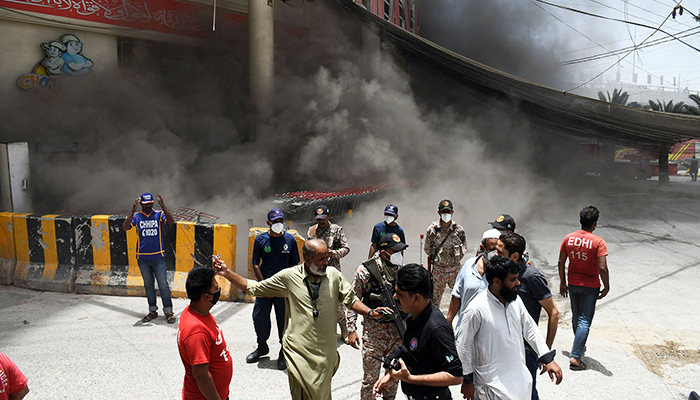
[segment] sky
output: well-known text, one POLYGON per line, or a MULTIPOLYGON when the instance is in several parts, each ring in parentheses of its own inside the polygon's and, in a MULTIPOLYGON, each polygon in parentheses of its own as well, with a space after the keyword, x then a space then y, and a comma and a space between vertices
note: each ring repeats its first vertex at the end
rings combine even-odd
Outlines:
MULTIPOLYGON (((628 55, 619 65, 615 65, 618 57, 609 57, 594 61, 563 66, 563 70, 570 74, 575 81, 588 80, 612 66, 614 66, 602 75, 603 81, 615 80, 619 70, 622 82, 633 82, 633 72, 638 74, 637 83, 646 84, 648 75, 652 75, 651 84, 659 87, 662 76, 666 87, 672 87, 674 77, 681 88, 687 88, 692 91, 700 91, 700 52, 687 46, 675 39, 668 42, 641 49, 628 55)), ((567 61, 633 46, 641 43, 651 35, 647 42, 669 38, 667 34, 650 29, 609 20, 600 19, 557 8, 539 2, 530 2, 529 7, 539 13, 547 14, 551 23, 558 25, 560 31, 570 38, 569 50, 559 54, 561 61, 567 61)), ((677 3, 671 0, 553 0, 552 3, 615 19, 631 21, 655 27, 663 26, 664 31, 676 35, 694 28, 683 40, 693 46, 700 48, 700 24, 687 12, 664 21, 677 3)), ((680 1, 679 3, 697 15, 699 6, 697 1, 680 1)))
MULTIPOLYGON (((418 5, 422 23, 422 35, 428 39, 474 60, 527 80, 561 90, 596 98, 599 90, 611 92, 620 86, 631 95, 630 101, 642 102, 657 99, 689 102, 687 94, 700 91, 700 52, 659 31, 655 32, 657 27, 670 34, 678 36, 688 44, 700 49, 700 25, 689 12, 667 19, 676 4, 673 0, 494 0, 487 2, 476 0, 414 0, 418 5), (577 60, 615 51, 619 55, 583 62, 577 60), (599 18, 569 10, 573 9, 603 17, 599 18), (631 87, 637 73, 637 84, 646 87, 631 87), (654 28, 630 25, 625 20, 654 28), (621 83, 607 84, 617 80, 618 71, 621 83), (577 89, 582 83, 588 83, 587 87, 577 89), (641 47, 630 53, 636 45, 641 47), (651 74, 651 85, 647 82, 651 74), (663 93, 661 82, 663 76, 663 93)), ((680 3, 697 15, 700 4, 695 3, 680 3)))

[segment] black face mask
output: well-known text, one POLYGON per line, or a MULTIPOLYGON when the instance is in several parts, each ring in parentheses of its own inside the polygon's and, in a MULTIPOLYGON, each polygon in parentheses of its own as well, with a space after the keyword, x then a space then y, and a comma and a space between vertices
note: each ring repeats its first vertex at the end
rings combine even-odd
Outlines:
POLYGON ((218 301, 220 297, 221 293, 221 289, 220 289, 215 293, 214 294, 208 293, 213 296, 213 300, 209 301, 213 304, 211 305, 215 305, 218 301))

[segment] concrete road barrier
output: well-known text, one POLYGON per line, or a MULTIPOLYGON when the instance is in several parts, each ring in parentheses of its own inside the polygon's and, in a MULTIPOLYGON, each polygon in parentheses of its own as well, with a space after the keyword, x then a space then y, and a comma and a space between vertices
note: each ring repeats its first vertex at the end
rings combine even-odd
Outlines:
POLYGON ((14 213, 6 212, 0 212, 0 284, 7 285, 12 285, 14 281, 14 273, 16 264, 15 245, 13 229, 13 223, 14 213))
POLYGON ((16 265, 14 273, 14 285, 27 288, 63 292, 73 292, 76 274, 72 222, 72 218, 68 216, 51 215, 15 214, 13 220, 13 227, 15 243, 16 265))

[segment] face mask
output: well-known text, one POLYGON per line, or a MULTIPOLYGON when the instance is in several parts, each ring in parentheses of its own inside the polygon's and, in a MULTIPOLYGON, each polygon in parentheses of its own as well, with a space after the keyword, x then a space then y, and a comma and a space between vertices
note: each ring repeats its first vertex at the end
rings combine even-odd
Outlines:
POLYGON ((441 215, 441 220, 446 223, 448 223, 450 222, 452 218, 452 214, 448 213, 444 213, 442 214, 441 215))
POLYGON ((393 223, 396 219, 395 217, 389 215, 385 215, 385 221, 388 225, 389 224, 393 223))
POLYGON ((276 234, 280 234, 283 230, 284 228, 283 223, 279 223, 279 222, 271 225, 271 230, 276 234))
POLYGON ((323 276, 325 276, 327 272, 325 268, 318 265, 316 265, 312 260, 312 262, 309 268, 311 273, 314 275, 323 276))
POLYGON ((390 255, 390 259, 389 262, 394 265, 398 266, 402 266, 403 258, 403 256, 400 251, 395 253, 390 255))
POLYGON ((492 250, 484 255, 484 261, 487 261, 495 255, 496 255, 496 250, 492 250))
POLYGON ((211 305, 215 305, 218 301, 220 297, 221 293, 221 289, 220 289, 215 293, 213 295, 213 300, 209 301, 213 304, 211 305))

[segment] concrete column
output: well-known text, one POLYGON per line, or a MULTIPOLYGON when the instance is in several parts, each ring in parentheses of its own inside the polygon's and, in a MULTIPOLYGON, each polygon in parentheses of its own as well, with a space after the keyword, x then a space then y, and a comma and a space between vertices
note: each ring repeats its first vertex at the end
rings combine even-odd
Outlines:
POLYGON ((669 175, 669 154, 671 147, 670 145, 660 145, 659 148, 659 185, 668 185, 670 180, 669 175))
POLYGON ((272 117, 274 110, 273 96, 274 90, 274 4, 273 0, 248 0, 249 34, 249 52, 250 98, 252 109, 252 132, 251 137, 252 141, 265 141, 273 134, 272 117))

